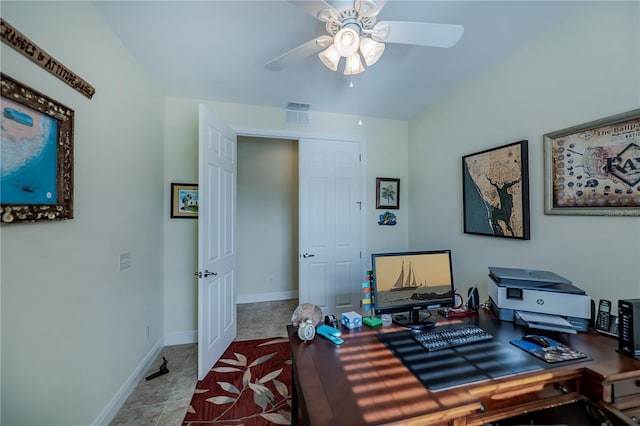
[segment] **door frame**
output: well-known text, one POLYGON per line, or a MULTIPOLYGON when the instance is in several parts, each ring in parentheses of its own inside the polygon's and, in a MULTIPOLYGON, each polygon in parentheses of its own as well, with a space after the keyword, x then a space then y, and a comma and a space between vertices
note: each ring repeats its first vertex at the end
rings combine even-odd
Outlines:
POLYGON ((366 138, 362 136, 323 133, 297 130, 282 130, 258 128, 230 125, 231 129, 240 137, 272 138, 275 139, 287 139, 299 141, 301 139, 332 140, 353 142, 357 142, 360 147, 361 160, 360 165, 361 192, 360 196, 362 200, 360 234, 360 243, 362 250, 362 255, 360 261, 361 270, 363 274, 367 266, 366 260, 368 255, 366 225, 367 197, 366 164, 366 138))

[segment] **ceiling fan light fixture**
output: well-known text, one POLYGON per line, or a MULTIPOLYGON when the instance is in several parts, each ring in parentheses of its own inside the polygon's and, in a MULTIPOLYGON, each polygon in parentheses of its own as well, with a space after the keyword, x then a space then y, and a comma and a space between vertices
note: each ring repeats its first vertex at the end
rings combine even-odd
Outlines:
POLYGON ((324 49, 328 47, 333 44, 333 38, 329 36, 321 36, 315 39, 316 43, 320 48, 324 49))
POLYGON ((317 15, 317 19, 323 22, 330 22, 338 20, 338 13, 336 9, 332 8, 327 8, 320 10, 317 15))
POLYGON ((355 54, 358 50, 360 43, 360 38, 357 32, 353 29, 349 27, 345 27, 340 30, 336 34, 334 38, 334 45, 338 53, 343 57, 347 58, 355 54))
POLYGON ((383 53, 385 49, 385 44, 377 42, 369 38, 363 38, 360 42, 360 50, 365 60, 366 65, 370 66, 374 64, 379 60, 383 53))
POLYGON ((365 69, 361 62, 360 55, 356 53, 346 58, 346 62, 344 72, 345 75, 350 75, 362 73, 365 69))
POLYGON ((338 53, 334 45, 333 44, 326 49, 318 54, 320 59, 326 67, 333 71, 337 71, 338 65, 341 57, 338 53))
POLYGON ((375 24, 372 30, 371 37, 374 40, 378 42, 384 42, 389 35, 390 31, 390 26, 388 22, 382 21, 375 24))

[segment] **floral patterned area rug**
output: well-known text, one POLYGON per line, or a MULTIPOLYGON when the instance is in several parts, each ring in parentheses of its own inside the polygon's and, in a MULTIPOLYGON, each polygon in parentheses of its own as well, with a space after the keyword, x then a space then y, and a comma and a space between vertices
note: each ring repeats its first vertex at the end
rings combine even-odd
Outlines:
POLYGON ((244 425, 248 426, 291 425, 291 386, 292 380, 289 342, 287 338, 269 338, 263 339, 233 342, 202 381, 198 382, 182 426, 210 425, 244 425))

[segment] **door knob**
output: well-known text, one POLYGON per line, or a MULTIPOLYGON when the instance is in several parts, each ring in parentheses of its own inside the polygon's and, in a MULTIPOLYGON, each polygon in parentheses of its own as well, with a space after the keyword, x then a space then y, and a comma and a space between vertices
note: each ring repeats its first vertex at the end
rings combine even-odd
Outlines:
POLYGON ((303 253, 302 257, 304 258, 308 258, 316 256, 314 254, 310 254, 305 252, 306 253, 303 253))
POLYGON ((215 272, 211 272, 205 269, 204 273, 202 272, 196 272, 193 274, 197 276, 200 278, 207 277, 211 275, 217 275, 217 273, 215 272))

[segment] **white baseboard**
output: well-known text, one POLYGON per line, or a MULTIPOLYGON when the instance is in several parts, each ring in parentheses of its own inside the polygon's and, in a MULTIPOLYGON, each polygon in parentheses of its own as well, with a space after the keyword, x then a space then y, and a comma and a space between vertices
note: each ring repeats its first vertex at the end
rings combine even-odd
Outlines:
POLYGON ((282 292, 259 293, 249 294, 237 295, 237 304, 251 303, 271 301, 281 300, 298 299, 298 291, 284 291, 282 292))
POLYGON ((197 343, 198 341, 198 331, 187 331, 185 332, 180 332, 165 334, 164 341, 164 346, 169 346, 186 344, 197 343))
POLYGON ((92 423, 92 425, 109 425, 113 420, 123 405, 141 380, 152 364, 162 351, 164 339, 160 338, 151 349, 110 401, 103 409, 92 423))

